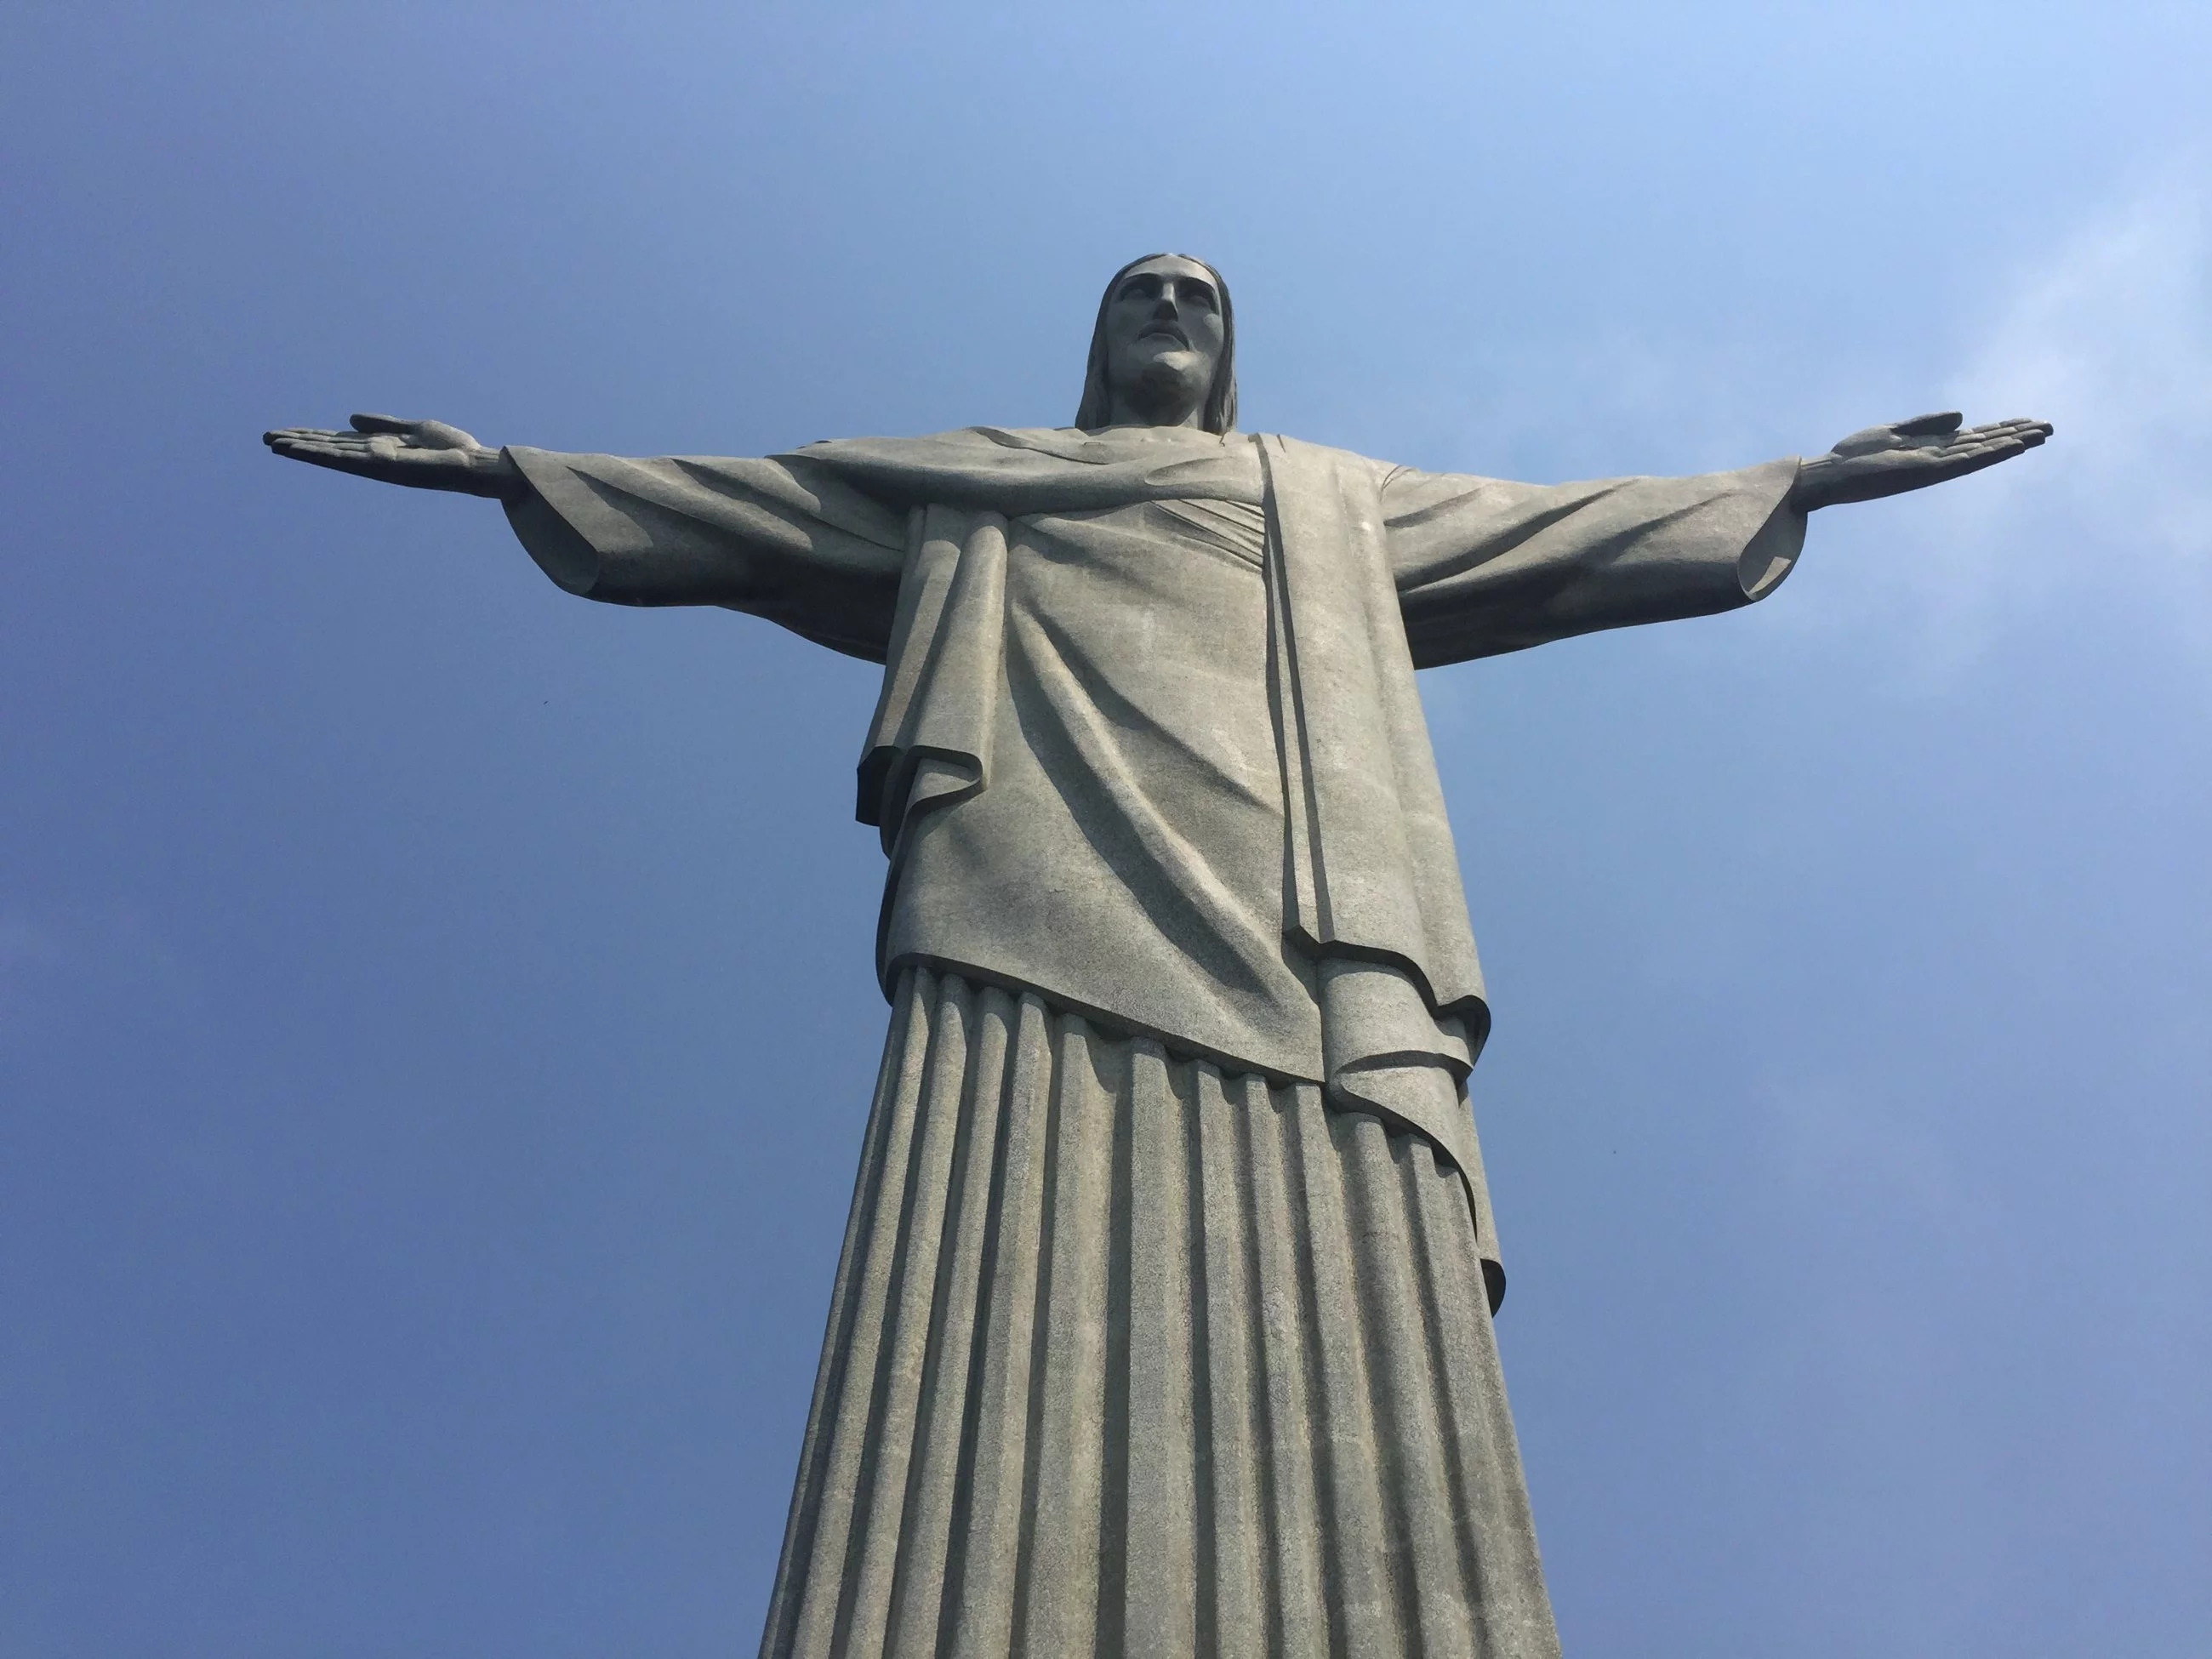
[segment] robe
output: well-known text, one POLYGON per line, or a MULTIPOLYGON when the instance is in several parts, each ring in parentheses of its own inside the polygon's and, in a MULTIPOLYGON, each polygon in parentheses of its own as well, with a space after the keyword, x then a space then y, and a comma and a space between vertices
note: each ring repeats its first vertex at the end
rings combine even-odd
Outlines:
POLYGON ((1419 1130, 1463 1170, 1480 1164, 1460 1091, 1489 1026, 1482 981, 1413 672, 1611 627, 1717 612, 1764 598, 1787 574, 1803 544, 1804 517, 1786 507, 1794 459, 1700 477, 1534 485, 1419 471, 1286 439, 1134 427, 1094 433, 973 428, 924 439, 829 441, 767 460, 623 459, 508 450, 531 492, 507 509, 521 541, 558 585, 588 598, 633 605, 712 604, 755 613, 886 670, 860 769, 858 817, 880 827, 889 863, 877 964, 887 996, 901 968, 921 962, 1020 988, 1238 1069, 1322 1084, 1329 1097, 1419 1130))
POLYGON ((893 1012, 763 1648, 763 1656, 1429 1654, 1552 1659, 1559 1652, 1491 1324, 1504 1278, 1465 1085, 1490 1018, 1414 672, 1596 629, 1733 609, 1771 592, 1802 546, 1791 460, 1709 477, 1534 486, 1416 471, 1283 438, 1127 428, 1094 433, 976 428, 931 438, 830 442, 761 461, 507 453, 530 489, 507 506, 517 535, 568 591, 617 604, 727 605, 884 667, 858 772, 857 817, 878 829, 888 861, 877 965, 893 1012))

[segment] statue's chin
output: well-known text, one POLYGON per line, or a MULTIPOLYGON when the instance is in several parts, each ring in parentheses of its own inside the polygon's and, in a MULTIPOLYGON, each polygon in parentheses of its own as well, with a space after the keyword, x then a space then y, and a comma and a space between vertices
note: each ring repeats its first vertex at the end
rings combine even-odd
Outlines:
POLYGON ((1128 380, 1125 401, 1154 423, 1172 424, 1181 422, 1206 394, 1207 366, 1198 353, 1185 349, 1174 349, 1143 362, 1128 380))

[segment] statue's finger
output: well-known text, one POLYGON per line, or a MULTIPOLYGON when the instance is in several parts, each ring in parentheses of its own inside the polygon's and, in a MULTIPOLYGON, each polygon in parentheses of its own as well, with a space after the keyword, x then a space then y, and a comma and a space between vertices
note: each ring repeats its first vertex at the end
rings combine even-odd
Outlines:
POLYGON ((1958 411, 1945 411, 1923 415, 1894 424, 1893 430, 1900 435, 1910 437, 1938 436, 1958 431, 1964 417, 1958 411))
POLYGON ((2017 434, 2010 428, 2001 425, 1965 429, 1943 446, 1942 453, 1948 454, 1959 453, 1991 444, 2014 441, 2017 434))
POLYGON ((2011 448, 1993 448, 1986 451, 1978 450, 1944 455, 1940 465, 1932 470, 1930 481, 1942 481, 1960 477, 1997 464, 2018 451, 2011 448))
POLYGON ((356 430, 365 434, 402 434, 419 425, 419 422, 374 413, 356 413, 350 417, 350 423, 356 430))
POLYGON ((1896 447, 1896 429, 1887 425, 1860 429, 1838 441, 1832 447, 1832 453, 1847 458, 1892 450, 1896 447))
POLYGON ((270 446, 281 453, 295 455, 316 454, 366 454, 366 450, 362 447, 343 445, 319 441, 312 438, 281 439, 270 446))
POLYGON ((279 457, 337 470, 358 472, 372 458, 361 448, 300 442, 289 442, 272 447, 279 457))
POLYGON ((2038 447, 2046 441, 2052 429, 2048 422, 2022 420, 2013 420, 1971 429, 1964 434, 1978 441, 2013 441, 2024 447, 2038 447))
POLYGON ((1964 454, 1952 463, 1952 469, 1957 475, 1981 470, 2025 453, 2027 446, 2014 440, 2006 440, 1978 447, 1964 454))

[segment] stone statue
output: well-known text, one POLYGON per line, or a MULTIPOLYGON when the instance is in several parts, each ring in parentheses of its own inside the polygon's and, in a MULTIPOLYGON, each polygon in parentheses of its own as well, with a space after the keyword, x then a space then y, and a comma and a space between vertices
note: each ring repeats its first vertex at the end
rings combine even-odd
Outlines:
POLYGON ((350 430, 269 433, 277 454, 387 482, 495 497, 545 574, 571 593, 629 605, 712 605, 753 613, 885 670, 859 768, 858 817, 879 829, 889 866, 876 949, 891 1018, 762 1652, 769 1656, 1555 1655, 1559 1650, 1491 1325, 1505 1280, 1465 1085, 1489 1017, 1414 672, 1602 629, 1732 610, 1773 592, 1800 554, 1809 511, 1939 483, 2027 451, 2052 429, 2028 419, 1963 429, 1955 413, 1866 429, 1823 455, 1704 477, 1536 485, 1423 472, 1236 427, 1235 325, 1226 284, 1200 260, 1159 254, 1118 271, 1102 299, 1074 426, 822 443, 767 459, 617 458, 488 447, 447 424, 361 415, 350 430))

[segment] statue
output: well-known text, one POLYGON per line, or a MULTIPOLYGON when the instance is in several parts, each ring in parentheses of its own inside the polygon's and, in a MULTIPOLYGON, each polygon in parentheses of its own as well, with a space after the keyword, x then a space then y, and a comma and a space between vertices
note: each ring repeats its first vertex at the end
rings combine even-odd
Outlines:
POLYGON ((2028 419, 1967 428, 1951 413, 1858 432, 1825 455, 1704 477, 1534 485, 1417 471, 1281 437, 1237 433, 1233 310, 1219 274, 1194 258, 1158 254, 1118 271, 1102 299, 1074 426, 822 443, 767 459, 632 459, 488 447, 442 422, 356 416, 351 431, 272 431, 277 454, 383 481, 495 497, 545 574, 569 592, 619 604, 725 605, 884 666, 882 694, 859 766, 858 818, 879 829, 889 866, 876 951, 891 1018, 762 1652, 766 1656, 1555 1655, 1559 1649, 1491 1326, 1505 1278, 1465 1085, 1489 1018, 1414 672, 1607 628, 1723 611, 1764 598, 1793 568, 1811 510, 1939 483, 2024 453, 2052 430, 2028 419))

